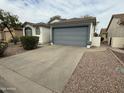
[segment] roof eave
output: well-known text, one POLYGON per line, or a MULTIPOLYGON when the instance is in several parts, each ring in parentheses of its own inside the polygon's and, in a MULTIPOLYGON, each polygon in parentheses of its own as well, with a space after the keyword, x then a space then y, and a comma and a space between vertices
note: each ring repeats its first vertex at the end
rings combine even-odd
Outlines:
POLYGON ((113 18, 113 14, 112 16, 107 27, 106 31, 108 32, 109 27, 114 17, 113 18))
POLYGON ((84 20, 86 21, 82 20, 84 21, 76 21, 64 22, 58 22, 50 24, 51 26, 58 25, 71 24, 88 24, 93 23, 93 25, 96 25, 96 20, 92 21, 88 21, 84 20))
POLYGON ((33 26, 34 27, 43 27, 50 28, 49 24, 37 24, 26 22, 22 25, 23 27, 28 24, 29 25, 33 26))

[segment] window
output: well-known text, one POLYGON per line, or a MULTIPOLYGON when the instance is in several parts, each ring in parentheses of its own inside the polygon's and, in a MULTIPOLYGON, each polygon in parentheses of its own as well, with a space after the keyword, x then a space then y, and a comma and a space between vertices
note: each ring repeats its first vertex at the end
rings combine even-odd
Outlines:
POLYGON ((40 35, 40 28, 38 27, 36 27, 36 35, 40 35))
POLYGON ((30 27, 26 27, 25 30, 25 36, 32 36, 32 29, 30 27))

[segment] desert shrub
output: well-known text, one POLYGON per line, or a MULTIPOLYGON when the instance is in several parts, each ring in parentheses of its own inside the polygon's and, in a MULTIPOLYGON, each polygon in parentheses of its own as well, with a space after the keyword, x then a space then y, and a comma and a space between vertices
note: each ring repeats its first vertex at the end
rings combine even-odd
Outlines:
POLYGON ((3 55, 8 46, 8 43, 4 42, 0 42, 0 56, 4 56, 3 55))
POLYGON ((22 36, 20 39, 23 47, 24 49, 29 50, 37 48, 39 40, 39 37, 35 36, 22 36))

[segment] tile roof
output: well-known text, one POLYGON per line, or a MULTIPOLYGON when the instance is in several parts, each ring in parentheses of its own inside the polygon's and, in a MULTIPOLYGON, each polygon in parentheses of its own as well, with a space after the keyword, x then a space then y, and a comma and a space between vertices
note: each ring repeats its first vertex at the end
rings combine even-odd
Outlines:
POLYGON ((14 30, 22 30, 21 26, 20 28, 14 28, 14 30))
POLYGON ((41 26, 49 28, 50 26, 51 25, 62 24, 66 25, 67 24, 73 23, 71 24, 75 23, 73 24, 84 23, 91 23, 92 22, 95 26, 96 24, 96 17, 80 17, 82 18, 78 18, 64 19, 60 18, 59 20, 61 20, 59 22, 51 23, 48 22, 48 24, 40 22, 41 23, 36 23, 26 22, 22 25, 25 26, 27 24, 34 26, 34 27, 41 26))
POLYGON ((116 14, 112 15, 113 17, 118 18, 124 18, 124 14, 116 14))
POLYGON ((26 22, 22 25, 25 26, 27 24, 28 24, 34 27, 41 26, 49 28, 49 25, 45 23, 39 22, 41 23, 36 23, 26 22))
POLYGON ((81 17, 83 18, 78 18, 64 19, 60 19, 60 21, 58 22, 52 23, 53 25, 58 24, 62 24, 75 23, 81 22, 84 23, 89 23, 93 22, 93 24, 96 24, 96 17, 81 17))

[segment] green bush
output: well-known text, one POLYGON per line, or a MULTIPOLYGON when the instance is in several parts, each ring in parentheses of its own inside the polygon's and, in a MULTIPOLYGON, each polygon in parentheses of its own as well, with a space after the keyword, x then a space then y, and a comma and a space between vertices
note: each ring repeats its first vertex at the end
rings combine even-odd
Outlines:
POLYGON ((35 36, 22 36, 20 39, 23 47, 24 49, 29 50, 37 48, 39 40, 39 37, 35 36))
POLYGON ((0 56, 4 56, 3 55, 8 46, 8 43, 4 42, 0 42, 0 56))

